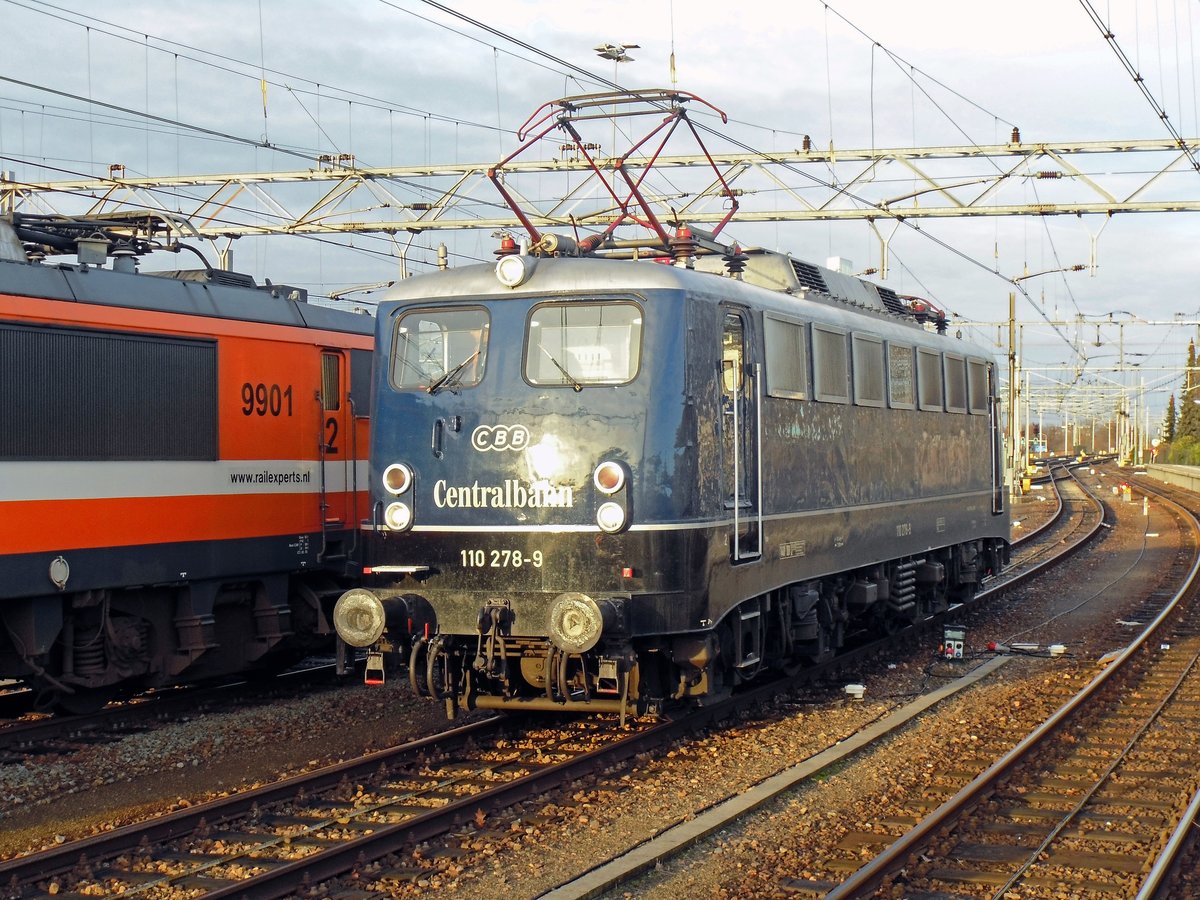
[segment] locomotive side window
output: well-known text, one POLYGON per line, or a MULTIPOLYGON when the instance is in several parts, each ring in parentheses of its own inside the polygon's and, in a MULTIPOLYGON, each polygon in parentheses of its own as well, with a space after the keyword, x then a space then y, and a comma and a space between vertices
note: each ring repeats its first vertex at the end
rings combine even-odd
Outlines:
POLYGON ((525 377, 533 385, 569 386, 577 390, 588 384, 616 385, 631 382, 639 370, 643 318, 641 309, 631 302, 582 303, 573 302, 569 304, 545 304, 535 308, 529 317, 525 356, 525 377))
POLYGON ((482 378, 486 360, 489 326, 488 312, 482 308, 456 308, 452 309, 419 309, 406 312, 397 319, 391 362, 391 380, 396 389, 420 389, 433 393, 440 389, 453 390, 478 384, 482 378))
POLYGON ((889 400, 891 408, 915 409, 915 381, 914 352, 911 346, 889 342, 887 346, 889 400))
POLYGON ((764 317, 764 339, 766 355, 766 390, 769 395, 803 400, 807 395, 808 354, 805 327, 802 323, 767 313, 764 317))
POLYGON ((973 414, 984 415, 988 413, 988 378, 987 365, 984 361, 976 359, 968 359, 967 364, 969 413, 973 414))
POLYGON ((940 411, 944 410, 943 401, 943 375, 941 355, 935 351, 917 348, 919 409, 924 410, 940 411))
POLYGON ((339 366, 340 359, 338 354, 332 353, 322 353, 322 380, 321 399, 323 411, 335 411, 340 409, 339 366))
POLYGON ((727 313, 722 338, 722 349, 721 372, 723 392, 732 398, 742 388, 744 369, 744 351, 745 343, 744 330, 741 317, 735 314, 727 313))
POLYGON ((817 400, 826 402, 849 403, 849 372, 846 334, 844 330, 825 325, 813 324, 814 395, 817 400))
POLYGON ((944 357, 944 373, 946 397, 946 411, 954 413, 965 413, 967 409, 967 388, 965 359, 962 355, 946 353, 944 357))
POLYGON ((857 405, 872 407, 884 407, 884 351, 882 339, 873 335, 852 334, 852 361, 853 367, 854 401, 857 405))

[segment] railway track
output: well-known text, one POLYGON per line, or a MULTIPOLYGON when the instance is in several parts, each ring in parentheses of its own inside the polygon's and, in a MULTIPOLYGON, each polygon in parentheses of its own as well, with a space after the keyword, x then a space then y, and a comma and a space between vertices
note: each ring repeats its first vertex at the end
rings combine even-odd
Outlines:
POLYGON ((0 765, 24 763, 29 757, 67 754, 98 744, 116 742, 129 735, 162 726, 182 716, 190 717, 239 705, 272 702, 289 693, 335 683, 334 664, 321 662, 296 668, 267 679, 252 682, 242 681, 168 689, 112 703, 98 712, 77 716, 22 713, 6 722, 0 721, 0 765))
POLYGON ((1084 485, 1075 471, 1065 466, 1054 469, 1047 483, 1053 490, 1055 510, 1049 518, 1035 529, 1013 542, 1010 563, 1006 570, 988 583, 990 588, 1010 586, 1016 581, 1027 578, 1026 572, 1037 573, 1044 570, 1040 563, 1049 562, 1048 568, 1085 546, 1105 527, 1105 515, 1103 505, 1098 497, 1084 485))
POLYGON ((1064 511, 1064 505, 1058 481, 1071 478, 1069 468, 1065 466, 1057 466, 1050 469, 1047 474, 1038 480, 1037 488, 1040 493, 1027 495, 1019 501, 1010 502, 1011 525, 1014 535, 1020 530, 1021 536, 1012 538, 1011 546, 1015 548, 1042 533, 1060 519, 1064 511), (1039 504, 1046 501, 1045 490, 1048 486, 1053 500, 1053 509, 1046 515, 1035 507, 1027 509, 1027 504, 1032 503, 1032 498, 1036 497, 1039 504), (1036 523, 1040 516, 1043 520, 1031 527, 1026 520, 1034 512, 1033 518, 1036 523))
MULTIPOLYGON (((33 882, 42 896, 139 896, 274 897, 352 869, 363 853, 373 859, 485 816, 492 805, 561 785, 603 761, 605 765, 644 749, 668 723, 624 730, 598 720, 576 720, 550 734, 536 727, 511 740, 503 735, 509 723, 497 717, 305 775, 238 794, 46 852, 0 863, 0 881, 33 882)), ((405 879, 419 874, 419 868, 399 867, 382 878, 405 879)))
MULTIPOLYGON (((128 896, 279 896, 301 889, 320 891, 324 880, 341 874, 340 891, 370 881, 378 886, 421 879, 465 852, 452 840, 416 857, 411 849, 436 835, 470 833, 474 840, 497 828, 495 811, 669 742, 713 720, 737 715, 737 710, 780 692, 780 686, 767 686, 678 722, 642 723, 625 731, 602 719, 575 720, 551 726, 543 719, 518 738, 501 732, 502 723, 491 720, 227 798, 36 855, 0 863, 0 883, 30 884, 47 895, 128 896), (361 860, 381 860, 366 867, 361 860)), ((880 649, 865 646, 835 666, 853 665, 880 649)), ((500 817, 500 835, 514 826, 500 817)))
MULTIPOLYGON (((1200 791, 1196 791, 1143 883, 1143 890, 1139 892, 1138 900, 1173 898, 1190 898, 1200 894, 1200 838, 1196 826, 1200 816, 1200 791)), ((1150 476, 1140 477, 1135 475, 1132 481, 1144 491, 1165 496, 1200 518, 1200 496, 1191 491, 1153 480, 1150 476)))
MULTIPOLYGON (((907 897, 958 895, 999 897, 1016 888, 1022 897, 1059 896, 1068 884, 1072 896, 1135 896, 1150 871, 1170 865, 1158 859, 1200 784, 1194 765, 1194 736, 1200 724, 1200 612, 1193 599, 1200 562, 1177 560, 1182 587, 1142 634, 1052 717, 971 782, 900 834, 863 833, 849 838, 888 846, 827 893, 831 900, 899 890, 907 897)), ((1174 507, 1188 522, 1196 540, 1196 519, 1180 507, 1174 507)))

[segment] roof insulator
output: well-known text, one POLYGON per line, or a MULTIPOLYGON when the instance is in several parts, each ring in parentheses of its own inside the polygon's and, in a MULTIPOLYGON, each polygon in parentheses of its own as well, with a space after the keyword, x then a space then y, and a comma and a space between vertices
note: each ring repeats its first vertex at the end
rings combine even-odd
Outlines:
POLYGON ((587 237, 578 242, 578 252, 580 256, 585 256, 594 252, 604 241, 604 236, 599 234, 595 234, 587 237))
POLYGON ((670 240, 670 248, 675 260, 675 265, 680 267, 693 268, 695 252, 698 245, 690 229, 686 225, 678 227, 675 237, 670 240))
POLYGON ((731 277, 738 280, 742 280, 742 275, 749 259, 748 255, 742 252, 740 247, 735 243, 722 258, 728 272, 731 277))

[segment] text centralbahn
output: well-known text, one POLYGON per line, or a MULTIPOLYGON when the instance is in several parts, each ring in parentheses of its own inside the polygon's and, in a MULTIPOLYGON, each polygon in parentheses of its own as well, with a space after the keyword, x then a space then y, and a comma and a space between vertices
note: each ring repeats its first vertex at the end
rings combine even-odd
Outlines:
POLYGON ((554 486, 535 483, 527 486, 517 479, 507 479, 500 485, 482 485, 477 481, 470 485, 452 486, 442 479, 434 484, 433 497, 435 505, 440 508, 568 508, 574 506, 573 489, 569 486, 554 486))

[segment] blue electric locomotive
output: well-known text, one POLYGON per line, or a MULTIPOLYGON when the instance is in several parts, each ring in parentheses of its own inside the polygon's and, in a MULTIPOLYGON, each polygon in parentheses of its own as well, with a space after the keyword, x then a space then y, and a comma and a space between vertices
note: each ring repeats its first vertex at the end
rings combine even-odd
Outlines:
POLYGON ((673 701, 703 704, 770 668, 829 657, 857 630, 899 628, 970 596, 984 576, 1006 562, 1009 530, 1002 480, 994 364, 987 349, 945 334, 944 321, 883 287, 781 254, 751 250, 704 254, 703 243, 682 228, 658 259, 603 258, 556 238, 552 257, 506 251, 496 263, 439 272, 399 283, 379 309, 370 455, 371 508, 368 581, 339 600, 334 623, 346 643, 405 658, 415 688, 456 708, 488 708, 652 712, 673 701))

